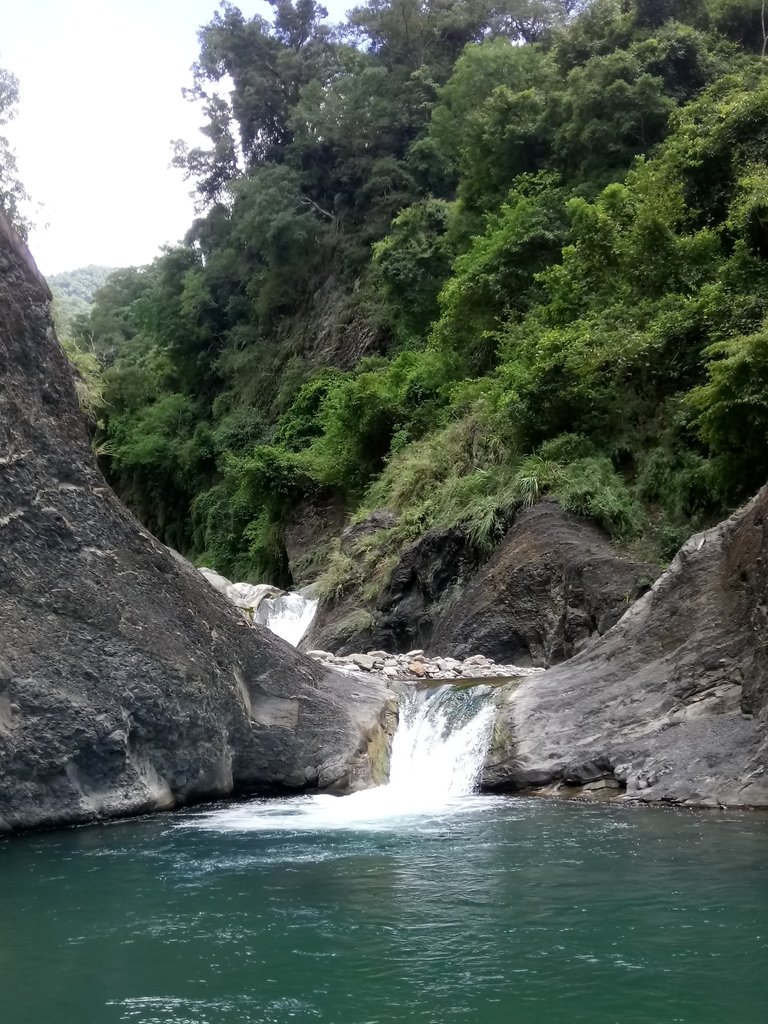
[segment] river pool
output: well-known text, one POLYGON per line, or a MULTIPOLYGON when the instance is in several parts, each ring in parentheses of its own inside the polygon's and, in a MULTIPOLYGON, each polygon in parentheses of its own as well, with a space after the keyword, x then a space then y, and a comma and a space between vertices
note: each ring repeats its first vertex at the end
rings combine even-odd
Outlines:
POLYGON ((313 1024, 677 1024, 763 1024, 768 1018, 768 817, 759 814, 580 805, 531 799, 467 796, 447 799, 439 808, 398 809, 329 797, 222 805, 143 820, 8 838, 0 842, 0 981, 3 1024, 313 1024))

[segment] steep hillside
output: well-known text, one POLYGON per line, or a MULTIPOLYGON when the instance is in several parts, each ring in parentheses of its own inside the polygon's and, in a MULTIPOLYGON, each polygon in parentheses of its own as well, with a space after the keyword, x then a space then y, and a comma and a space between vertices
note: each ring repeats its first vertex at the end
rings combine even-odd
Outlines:
POLYGON ((144 268, 118 272, 100 291, 82 342, 102 360, 105 387, 98 444, 110 482, 146 526, 160 538, 229 575, 281 584, 315 581, 326 602, 341 602, 358 625, 370 619, 404 553, 434 531, 458 531, 481 561, 492 553, 521 509, 553 495, 565 511, 592 521, 632 560, 662 564, 692 532, 715 522, 755 491, 768 476, 767 218, 768 102, 759 1, 736 5, 717 0, 546 2, 534 5, 388 0, 363 4, 333 31, 317 4, 273 3, 273 20, 249 19, 229 5, 204 29, 193 83, 207 119, 208 150, 177 145, 176 157, 197 187, 202 211, 183 243, 144 268), (342 544, 338 529, 307 536, 319 508, 355 527, 382 511, 388 527, 364 530, 342 544), (223 97, 218 85, 227 75, 234 89, 223 97))

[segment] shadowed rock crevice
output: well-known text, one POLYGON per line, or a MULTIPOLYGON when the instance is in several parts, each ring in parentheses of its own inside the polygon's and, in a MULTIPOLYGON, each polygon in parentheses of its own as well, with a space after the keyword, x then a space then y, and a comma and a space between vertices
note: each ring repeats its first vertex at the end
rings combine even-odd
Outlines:
POLYGON ((231 792, 324 785, 339 789, 368 782, 361 760, 374 734, 389 722, 391 694, 374 679, 350 692, 350 682, 306 659, 263 628, 253 627, 195 571, 178 562, 135 521, 109 489, 98 470, 76 402, 70 368, 52 330, 48 290, 23 244, 0 218, 0 780, 0 828, 24 828, 141 812, 231 792))

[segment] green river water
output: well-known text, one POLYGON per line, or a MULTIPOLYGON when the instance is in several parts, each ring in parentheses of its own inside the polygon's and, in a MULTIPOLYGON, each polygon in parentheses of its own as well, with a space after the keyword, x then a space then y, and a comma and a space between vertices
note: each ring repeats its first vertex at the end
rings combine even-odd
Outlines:
POLYGON ((764 1024, 768 1017, 768 818, 760 815, 578 805, 545 801, 468 796, 410 814, 348 813, 331 797, 232 805, 104 826, 22 836, 0 841, 0 1021, 4 1024, 313 1024, 674 1024, 764 1024))

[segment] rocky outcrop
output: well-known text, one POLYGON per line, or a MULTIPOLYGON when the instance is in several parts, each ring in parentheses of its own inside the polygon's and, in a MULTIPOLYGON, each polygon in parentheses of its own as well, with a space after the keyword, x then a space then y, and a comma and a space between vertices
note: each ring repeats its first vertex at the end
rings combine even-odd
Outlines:
POLYGON ((331 544, 343 529, 346 513, 339 501, 331 496, 314 494, 297 500, 286 516, 283 528, 283 538, 292 587, 303 587, 312 581, 317 574, 318 567, 331 544))
MULTIPOLYGON (((322 603, 315 622, 302 644, 303 649, 324 649, 343 656, 372 647, 403 653, 414 647, 460 659, 480 653, 501 663, 544 667, 568 659, 596 635, 605 634, 635 599, 645 592, 659 573, 659 566, 622 557, 596 526, 561 509, 554 500, 546 500, 518 512, 496 552, 486 561, 462 529, 432 530, 405 549, 373 607, 361 610, 357 594, 346 595, 339 603, 322 603)), ((345 530, 347 553, 354 554, 355 529, 386 529, 385 509, 377 511, 373 520, 345 530)))
POLYGON ((475 574, 446 610, 436 617, 430 647, 461 659, 477 652, 499 661, 523 665, 548 666, 570 658, 594 636, 603 634, 614 625, 636 598, 646 591, 660 571, 657 565, 634 561, 620 556, 597 527, 561 509, 554 500, 545 500, 519 513, 496 552, 475 574))
MULTIPOLYGON (((305 650, 320 649, 343 655, 371 648, 379 648, 402 653, 416 647, 428 647, 432 636, 434 616, 455 587, 462 585, 477 568, 481 557, 463 530, 453 528, 446 530, 431 530, 404 550, 390 577, 371 610, 361 608, 356 594, 345 596, 340 602, 321 602, 316 619, 300 646, 305 650)), ((386 528, 383 510, 378 510, 376 529, 386 528)), ((353 552, 349 533, 346 542, 349 553, 353 552)))
POLYGON ((766 487, 746 508, 712 530, 696 535, 682 548, 669 569, 607 634, 567 663, 523 681, 502 709, 485 775, 486 787, 505 790, 545 787, 547 792, 613 794, 632 799, 703 805, 768 806, 768 491, 766 487))
POLYGON ((351 523, 344 528, 340 536, 340 548, 343 553, 351 555, 356 554, 356 549, 361 541, 378 533, 383 530, 391 530, 397 523, 397 517, 389 509, 376 509, 364 519, 358 522, 351 523))
POLYGON ((248 626, 239 612, 195 571, 176 559, 129 515, 100 476, 75 401, 70 369, 52 331, 48 290, 25 247, 4 221, 0 222, 0 829, 14 829, 137 813, 231 792, 310 787, 353 788, 371 782, 373 749, 379 774, 393 713, 390 694, 380 680, 352 681, 305 658, 263 628, 248 626))
POLYGON ((268 584, 251 584, 243 582, 232 582, 220 574, 206 567, 199 567, 198 570, 208 582, 212 586, 242 612, 248 621, 260 621, 256 617, 263 603, 278 596, 283 593, 280 589, 268 584))

